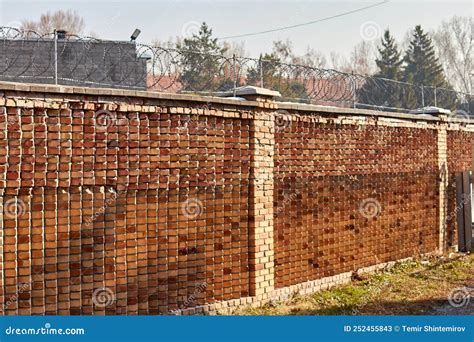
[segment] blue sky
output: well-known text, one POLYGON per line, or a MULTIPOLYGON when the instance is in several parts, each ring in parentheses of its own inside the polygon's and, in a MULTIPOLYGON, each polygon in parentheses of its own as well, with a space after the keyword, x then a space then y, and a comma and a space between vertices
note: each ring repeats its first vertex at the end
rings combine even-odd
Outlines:
MULTIPOLYGON (((382 1, 337 0, 333 1, 232 1, 225 0, 211 1, 126 1, 106 0, 92 1, 52 0, 48 1, 0 0, 0 24, 5 25, 17 25, 22 19, 37 19, 41 13, 58 9, 70 9, 75 10, 86 19, 86 33, 93 31, 99 38, 116 39, 127 39, 136 27, 142 30, 139 41, 148 42, 155 39, 166 40, 171 37, 180 36, 195 29, 196 24, 205 21, 213 28, 215 36, 221 37, 270 29, 307 22, 349 11, 382 1)), ((243 42, 249 55, 254 55, 271 49, 272 41, 280 39, 292 41, 295 51, 301 53, 309 46, 326 54, 332 51, 348 54, 352 47, 361 40, 361 30, 366 23, 382 30, 389 27, 397 39, 402 39, 408 29, 420 24, 428 30, 435 29, 441 20, 446 20, 455 15, 473 15, 473 1, 420 1, 392 0, 387 3, 364 11, 316 24, 278 32, 234 39, 237 42, 243 42)))

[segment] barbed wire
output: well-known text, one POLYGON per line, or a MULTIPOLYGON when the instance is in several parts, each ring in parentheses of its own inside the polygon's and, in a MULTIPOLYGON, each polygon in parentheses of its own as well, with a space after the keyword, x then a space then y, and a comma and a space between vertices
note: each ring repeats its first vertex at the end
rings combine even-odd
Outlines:
POLYGON ((439 88, 350 73, 295 64, 283 63, 276 59, 252 58, 231 55, 218 55, 206 52, 148 45, 136 42, 103 40, 67 34, 60 36, 56 33, 44 34, 7 27, 0 27, 0 80, 37 83, 55 83, 67 85, 81 85, 93 87, 106 87, 178 93, 204 93, 229 92, 241 86, 252 85, 279 91, 282 96, 279 100, 333 106, 367 108, 381 108, 385 110, 410 110, 433 106, 473 114, 473 95, 446 88, 439 88))

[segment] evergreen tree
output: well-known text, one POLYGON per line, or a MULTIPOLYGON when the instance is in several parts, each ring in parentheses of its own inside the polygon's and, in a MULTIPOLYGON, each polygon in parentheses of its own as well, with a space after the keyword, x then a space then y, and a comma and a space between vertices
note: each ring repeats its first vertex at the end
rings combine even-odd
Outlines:
POLYGON ((218 45, 217 38, 212 38, 212 29, 205 23, 202 24, 198 33, 189 38, 185 38, 182 43, 178 44, 178 48, 181 52, 181 72, 179 80, 183 85, 183 90, 198 91, 212 91, 221 90, 221 85, 225 84, 229 85, 229 80, 225 80, 221 66, 223 63, 222 56, 227 49, 218 45))
POLYGON ((442 97, 435 96, 433 88, 426 88, 421 89, 421 86, 437 88, 441 87, 450 89, 451 88, 446 79, 441 65, 436 55, 431 39, 428 34, 424 32, 420 25, 417 25, 414 30, 410 44, 404 56, 404 61, 406 64, 403 71, 403 81, 410 83, 414 83, 420 86, 410 90, 411 94, 407 95, 404 105, 407 108, 421 107, 423 104, 426 106, 435 104, 435 97, 437 106, 450 109, 454 107, 456 102, 455 96, 449 94, 449 92, 441 92, 442 97), (411 103, 410 99, 415 99, 416 103, 411 103))
POLYGON ((403 61, 400 53, 394 39, 390 34, 389 30, 386 30, 383 37, 381 41, 381 46, 377 48, 379 56, 376 60, 376 64, 379 70, 375 76, 378 77, 385 78, 393 80, 400 80, 401 74, 401 65, 403 61))
POLYGON ((404 77, 405 81, 418 84, 422 84, 426 86, 443 87, 447 85, 441 64, 436 56, 432 41, 428 34, 424 32, 420 25, 417 25, 413 33, 412 39, 404 57, 406 64, 404 71, 404 77))
POLYGON ((400 84, 396 82, 392 82, 383 79, 398 81, 401 79, 401 66, 403 62, 395 40, 391 35, 387 29, 381 41, 381 45, 377 48, 378 52, 378 56, 375 61, 379 71, 373 76, 380 79, 367 78, 362 88, 357 91, 357 97, 359 102, 372 105, 388 107, 399 107, 400 103, 399 95, 400 93, 400 84))

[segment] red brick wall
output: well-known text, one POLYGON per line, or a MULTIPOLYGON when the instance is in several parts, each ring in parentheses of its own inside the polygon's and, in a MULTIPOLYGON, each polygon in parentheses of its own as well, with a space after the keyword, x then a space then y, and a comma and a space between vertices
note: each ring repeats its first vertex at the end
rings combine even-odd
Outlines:
MULTIPOLYGON (((4 206, 0 224, 0 301, 6 314, 158 314, 231 299, 267 298, 280 288, 384 262, 435 251, 439 242, 440 183, 438 163, 438 133, 435 126, 402 127, 399 121, 391 121, 390 125, 319 123, 311 120, 316 116, 298 112, 291 124, 274 119, 275 103, 255 97, 256 103, 214 99, 205 105, 198 99, 179 95, 172 100, 121 96, 118 91, 113 95, 82 95, 27 91, 22 89, 0 94, 0 203, 4 206)), ((471 135, 450 132, 448 136, 449 167, 453 169, 468 167, 467 152, 455 153, 471 135)), ((322 114, 327 119, 339 114, 322 114)))
POLYGON ((275 188, 274 192, 275 232, 275 287, 283 287, 340 273, 379 263, 403 258, 437 250, 439 229, 437 130, 366 125, 361 126, 295 121, 277 126, 275 136, 275 188), (377 215, 364 217, 359 210, 365 203, 381 210, 377 215))
POLYGON ((456 208, 456 174, 460 172, 473 170, 473 155, 474 133, 462 131, 448 131, 447 139, 448 151, 447 157, 449 174, 448 181, 447 197, 448 201, 447 206, 447 221, 448 225, 447 236, 447 242, 448 246, 458 245, 457 222, 457 216, 456 212, 460 210, 456 208))
POLYGON ((250 161, 249 138, 249 120, 211 116, 196 116, 172 114, 179 106, 170 104, 150 112, 101 111, 98 105, 94 108, 75 102, 64 102, 61 109, 20 109, 12 104, 0 107, 0 169, 7 175, 3 185, 3 262, 4 285, 3 301, 5 314, 151 314, 249 295, 248 246, 248 204, 250 161), (93 293, 107 286, 115 300, 105 307, 92 303, 93 293))
POLYGON ((474 132, 458 131, 448 130, 447 142, 448 146, 448 169, 450 173, 453 173, 472 170, 474 136, 474 132))

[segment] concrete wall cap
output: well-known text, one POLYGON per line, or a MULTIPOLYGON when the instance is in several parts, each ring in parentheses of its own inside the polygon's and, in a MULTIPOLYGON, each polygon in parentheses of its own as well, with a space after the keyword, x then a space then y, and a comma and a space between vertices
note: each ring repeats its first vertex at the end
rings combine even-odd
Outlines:
POLYGON ((225 97, 234 96, 234 93, 236 97, 242 96, 257 95, 275 97, 281 97, 281 96, 280 92, 264 88, 252 86, 242 86, 244 87, 239 87, 235 89, 235 94, 233 90, 222 92, 218 92, 217 91, 216 96, 225 97))

